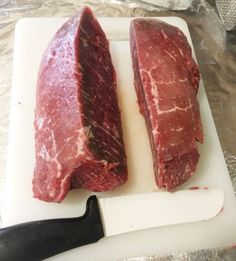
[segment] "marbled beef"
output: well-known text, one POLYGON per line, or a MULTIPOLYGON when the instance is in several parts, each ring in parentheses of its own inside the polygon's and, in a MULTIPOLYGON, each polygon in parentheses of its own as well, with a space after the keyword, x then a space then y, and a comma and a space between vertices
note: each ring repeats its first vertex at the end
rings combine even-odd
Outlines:
POLYGON ((69 189, 80 187, 93 191, 103 191, 112 190, 124 183, 127 179, 126 157, 122 134, 120 115, 116 91, 116 77, 109 50, 109 45, 105 35, 98 22, 89 8, 85 7, 76 15, 62 26, 51 41, 43 56, 39 72, 36 99, 35 122, 36 163, 34 172, 33 185, 34 196, 42 200, 58 202, 63 200, 69 189))
POLYGON ((190 178, 195 171, 199 157, 196 141, 203 142, 203 133, 199 110, 199 105, 196 97, 200 78, 198 67, 194 61, 191 54, 191 49, 183 32, 176 27, 155 19, 136 19, 132 21, 130 31, 130 42, 134 74, 135 76, 134 82, 141 113, 144 115, 149 135, 153 156, 156 182, 159 187, 169 190, 173 190, 178 186, 190 178))

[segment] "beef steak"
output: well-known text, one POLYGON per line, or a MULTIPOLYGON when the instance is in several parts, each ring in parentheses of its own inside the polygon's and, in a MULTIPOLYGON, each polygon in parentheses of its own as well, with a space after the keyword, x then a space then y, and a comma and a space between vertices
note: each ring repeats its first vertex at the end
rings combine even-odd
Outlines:
POLYGON ((143 19, 139 18, 132 21, 130 31, 130 42, 132 59, 134 74, 134 82, 141 113, 144 115, 147 127, 153 155, 156 182, 158 187, 173 190, 178 186, 190 178, 195 171, 199 157, 196 141, 203 142, 203 132, 199 110, 199 105, 196 97, 199 84, 200 77, 198 68, 191 55, 191 49, 183 32, 176 27, 155 19, 143 19))
POLYGON ((34 124, 35 128, 36 163, 34 172, 33 185, 34 197, 47 201, 62 202, 69 189, 80 187, 93 191, 103 191, 112 190, 124 183, 127 179, 126 154, 122 134, 121 122, 116 91, 116 75, 113 67, 109 50, 109 45, 105 35, 98 22, 89 8, 85 7, 76 15, 64 24, 58 31, 47 47, 42 59, 38 78, 36 98, 35 120, 34 124))

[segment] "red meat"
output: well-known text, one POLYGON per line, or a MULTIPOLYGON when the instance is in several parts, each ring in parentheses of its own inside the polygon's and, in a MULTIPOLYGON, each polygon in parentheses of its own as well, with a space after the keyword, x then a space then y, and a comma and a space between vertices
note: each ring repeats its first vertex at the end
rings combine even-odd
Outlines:
POLYGON ((192 176, 196 169, 199 157, 196 141, 203 142, 203 133, 199 110, 199 105, 196 97, 200 78, 198 67, 194 61, 191 54, 191 49, 183 32, 176 27, 155 19, 136 19, 132 21, 130 31, 130 40, 133 68, 135 77, 134 82, 141 113, 144 115, 149 135, 153 156, 156 182, 159 187, 169 190, 173 190, 192 176))
POLYGON ((35 122, 36 163, 34 172, 33 185, 34 197, 47 201, 59 202, 63 200, 69 189, 80 187, 93 191, 103 191, 112 190, 124 183, 127 179, 126 154, 122 134, 120 115, 116 91, 116 78, 110 55, 108 41, 98 22, 89 8, 85 7, 81 11, 62 26, 51 41, 43 56, 39 72, 36 99, 35 122))

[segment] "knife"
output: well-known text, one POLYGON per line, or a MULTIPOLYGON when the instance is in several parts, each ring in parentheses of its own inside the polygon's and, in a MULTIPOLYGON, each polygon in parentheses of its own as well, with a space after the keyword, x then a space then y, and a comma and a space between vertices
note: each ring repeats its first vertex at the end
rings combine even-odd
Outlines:
POLYGON ((88 198, 84 215, 80 217, 73 218, 53 219, 28 222, 0 229, 0 260, 40 260, 74 248, 96 242, 101 238, 138 230, 170 225, 206 220, 214 217, 222 210, 224 201, 224 195, 222 189, 200 189, 196 190, 186 190, 175 192, 157 192, 149 193, 98 199, 95 195, 88 198))

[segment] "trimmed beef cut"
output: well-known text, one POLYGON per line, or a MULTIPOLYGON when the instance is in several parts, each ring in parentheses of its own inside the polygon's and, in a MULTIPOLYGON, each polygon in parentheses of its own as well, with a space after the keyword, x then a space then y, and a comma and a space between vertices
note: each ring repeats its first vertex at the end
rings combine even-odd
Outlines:
POLYGON ((199 157, 196 141, 203 142, 203 133, 199 110, 199 105, 196 97, 200 78, 198 68, 191 55, 191 49, 183 32, 176 27, 155 19, 136 19, 132 21, 130 31, 130 41, 132 58, 134 73, 134 82, 141 113, 144 115, 147 127, 153 155, 156 182, 158 187, 173 191, 178 186, 190 178, 195 171, 199 157))
POLYGON ((81 187, 88 190, 98 192, 112 190, 124 183, 127 179, 126 154, 122 134, 121 122, 116 91, 116 76, 112 63, 107 39, 98 22, 89 8, 85 7, 79 13, 64 24, 59 30, 49 44, 43 56, 39 72, 36 99, 35 122, 36 163, 34 172, 33 185, 34 197, 47 201, 61 202, 71 188, 81 187))

